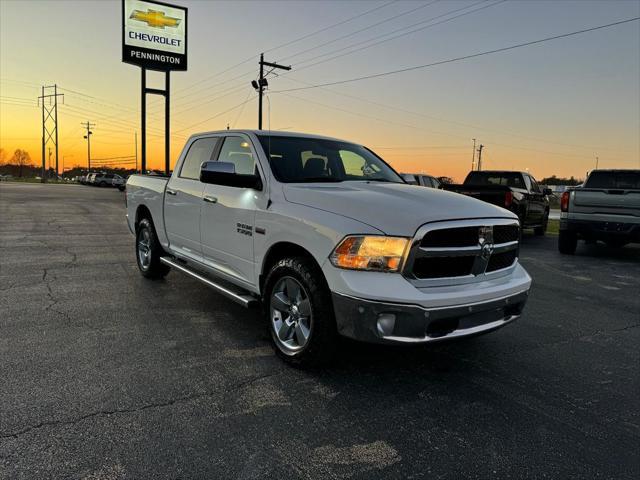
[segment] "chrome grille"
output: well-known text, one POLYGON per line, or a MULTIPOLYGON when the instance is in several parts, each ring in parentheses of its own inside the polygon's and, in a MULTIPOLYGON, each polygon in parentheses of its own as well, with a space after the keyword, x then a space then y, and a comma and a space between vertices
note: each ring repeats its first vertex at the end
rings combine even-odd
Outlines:
POLYGON ((490 275, 499 275, 516 265, 519 245, 519 225, 517 221, 509 219, 481 219, 446 222, 438 222, 421 227, 416 234, 406 260, 403 274, 417 286, 441 285, 479 281, 490 275))

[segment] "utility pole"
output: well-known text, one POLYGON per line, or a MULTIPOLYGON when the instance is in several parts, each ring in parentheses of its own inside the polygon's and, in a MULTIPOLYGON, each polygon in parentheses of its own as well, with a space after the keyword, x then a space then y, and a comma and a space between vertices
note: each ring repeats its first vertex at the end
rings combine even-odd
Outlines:
POLYGON ((137 136, 137 132, 136 130, 134 134, 135 136, 135 173, 138 173, 138 155, 137 136))
POLYGON ((258 117, 258 129, 262 131, 262 125, 263 109, 262 104, 264 88, 268 86, 267 78, 265 77, 275 69, 280 69, 288 71, 293 67, 289 66, 285 66, 270 62, 264 61, 264 54, 261 52, 259 64, 260 67, 259 72, 259 77, 258 81, 253 80, 251 83, 253 87, 257 90, 259 94, 258 117), (264 70, 264 66, 271 67, 271 70, 265 74, 264 70))
POLYGON ((58 130, 57 103, 58 97, 62 97, 64 103, 64 94, 57 93, 57 83, 52 86, 42 86, 41 94, 38 98, 38 102, 42 101, 42 148, 41 153, 42 165, 41 182, 45 184, 46 180, 45 151, 46 147, 49 142, 53 143, 55 147, 56 159, 56 173, 57 175, 58 153, 58 130), (45 99, 49 99, 49 106, 46 105, 45 99), (52 88, 54 92, 45 94, 45 91, 50 92, 52 88))
POLYGON ((47 173, 50 177, 51 163, 51 157, 52 151, 50 146, 48 149, 48 164, 47 173))
POLYGON ((600 157, 596 156, 596 163, 595 167, 596 171, 598 168, 599 158, 600 157))
POLYGON ((87 158, 88 172, 92 171, 91 170, 91 166, 90 145, 90 138, 93 133, 91 130, 91 128, 95 127, 95 124, 88 121, 85 123, 81 123, 81 125, 85 127, 87 132, 84 136, 84 139, 88 140, 87 141, 87 158))
POLYGON ((472 156, 471 171, 475 170, 474 169, 475 158, 476 144, 476 140, 477 139, 473 138, 473 145, 472 156))
POLYGON ((485 145, 480 144, 479 148, 478 149, 478 171, 481 171, 482 167, 482 159, 481 161, 482 151, 485 145))

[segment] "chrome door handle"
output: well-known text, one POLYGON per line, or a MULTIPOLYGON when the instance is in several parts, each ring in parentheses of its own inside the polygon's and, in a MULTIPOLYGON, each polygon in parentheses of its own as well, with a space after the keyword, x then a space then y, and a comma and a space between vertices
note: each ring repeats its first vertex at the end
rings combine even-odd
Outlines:
POLYGON ((168 189, 166 189, 166 193, 170 195, 174 195, 173 196, 177 195, 177 191, 172 190, 168 189))
POLYGON ((216 197, 208 196, 204 196, 203 199, 205 202, 212 203, 216 204, 218 200, 216 197))

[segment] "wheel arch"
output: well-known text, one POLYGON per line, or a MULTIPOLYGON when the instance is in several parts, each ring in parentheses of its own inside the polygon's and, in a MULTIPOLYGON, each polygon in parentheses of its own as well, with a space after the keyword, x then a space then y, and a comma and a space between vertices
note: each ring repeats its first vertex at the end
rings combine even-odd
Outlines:
POLYGON ((259 277, 259 283, 260 293, 263 293, 265 279, 273 265, 283 258, 297 256, 308 258, 315 264, 322 277, 323 281, 326 282, 320 265, 312 253, 303 247, 295 243, 287 241, 280 241, 273 244, 268 250, 263 259, 262 266, 259 277))
POLYGON ((152 215, 151 213, 147 206, 143 205, 139 205, 136 210, 135 221, 135 225, 134 223, 135 229, 136 231, 141 220, 145 218, 149 219, 152 223, 153 221, 152 215))

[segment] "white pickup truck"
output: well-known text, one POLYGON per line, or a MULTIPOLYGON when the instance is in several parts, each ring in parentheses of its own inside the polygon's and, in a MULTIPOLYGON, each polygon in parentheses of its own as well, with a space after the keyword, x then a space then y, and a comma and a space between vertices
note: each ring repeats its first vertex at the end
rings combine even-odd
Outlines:
POLYGON ((518 261, 520 231, 517 216, 505 209, 459 194, 409 185, 375 153, 360 144, 306 134, 242 130, 229 130, 192 135, 183 149, 171 177, 132 175, 126 185, 128 227, 136 236, 136 258, 141 273, 148 278, 163 278, 172 268, 191 276, 245 306, 261 304, 276 352, 287 361, 298 364, 318 364, 332 358, 339 335, 368 342, 416 344, 463 337, 496 330, 521 316, 532 281, 518 261))

